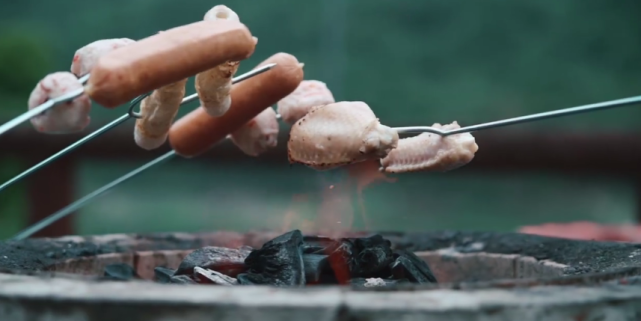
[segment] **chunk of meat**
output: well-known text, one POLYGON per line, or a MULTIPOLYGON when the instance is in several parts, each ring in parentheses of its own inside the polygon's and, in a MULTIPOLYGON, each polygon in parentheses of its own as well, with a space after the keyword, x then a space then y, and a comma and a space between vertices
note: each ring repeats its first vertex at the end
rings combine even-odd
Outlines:
POLYGON ((142 148, 148 150, 156 149, 165 143, 172 123, 178 112, 184 96, 187 79, 159 88, 153 91, 151 95, 145 98, 141 103, 141 118, 136 120, 136 125, 134 131, 134 139, 137 145, 142 148))
POLYGON ((281 116, 282 120, 289 124, 293 124, 307 114, 312 107, 329 104, 335 102, 334 96, 325 83, 315 80, 304 80, 294 92, 277 103, 277 111, 281 116))
POLYGON ((265 152, 269 149, 277 146, 279 127, 278 121, 276 117, 276 113, 273 108, 269 107, 259 114, 249 122, 245 124, 230 135, 232 142, 247 155, 255 157, 265 152))
POLYGON ((397 132, 391 128, 380 124, 375 115, 368 105, 363 102, 339 102, 326 105, 313 107, 310 112, 292 126, 288 143, 288 156, 290 163, 301 163, 318 170, 325 170, 370 159, 384 158, 392 149, 396 148, 399 138, 397 132))
POLYGON ((95 41, 77 50, 74 56, 71 66, 71 72, 77 76, 81 77, 89 73, 100 57, 114 50, 128 45, 135 42, 134 40, 126 38, 117 38, 113 39, 106 39, 95 41))
MULTIPOLYGON (((91 102, 88 96, 84 94, 71 101, 57 105, 48 110, 44 113, 31 119, 30 121, 37 131, 50 134, 61 134, 72 133, 81 131, 89 125, 90 119, 91 102)), ((39 82, 31 93, 28 102, 28 108, 32 109, 40 105, 48 100, 56 98, 82 88, 84 88, 76 76, 69 72, 57 72, 48 75, 39 82)))
MULTIPOLYGON (((202 106, 208 114, 214 117, 219 117, 226 113, 231 106, 231 98, 230 93, 232 85, 232 78, 236 73, 240 62, 236 61, 230 61, 196 75, 195 81, 195 85, 202 106)), ((204 15, 204 20, 208 21, 223 20, 228 20, 240 22, 238 15, 232 10, 224 5, 216 5, 204 15)))
MULTIPOLYGON (((443 137, 439 135, 431 133, 422 133, 420 135, 399 140, 398 147, 391 151, 385 158, 381 160, 382 170, 389 173, 399 173, 417 171, 438 171, 443 172, 452 170, 460 167, 470 162, 473 158, 478 149, 475 139, 470 133, 457 134, 443 137)), ((444 130, 452 130, 460 128, 456 121, 447 125, 443 125, 436 123, 432 127, 444 130)))

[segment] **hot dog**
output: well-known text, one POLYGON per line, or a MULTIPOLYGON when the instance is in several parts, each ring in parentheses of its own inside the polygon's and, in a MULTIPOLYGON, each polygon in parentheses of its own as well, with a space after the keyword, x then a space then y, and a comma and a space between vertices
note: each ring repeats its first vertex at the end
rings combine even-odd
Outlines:
MULTIPOLYGON (((436 171, 443 172, 452 170, 460 167, 470 162, 474 157, 478 149, 475 139, 470 133, 464 133, 443 137, 436 134, 428 133, 422 133, 420 135, 399 140, 397 148, 393 150, 384 158, 381 161, 382 170, 389 173, 399 173, 417 171, 436 171)), ((457 122, 446 125, 434 124, 432 127, 444 130, 452 130, 460 128, 457 122)))
POLYGON ((142 118, 136 120, 134 132, 134 138, 137 145, 143 149, 150 150, 160 147, 166 141, 169 130, 174 119, 178 111, 185 93, 185 88, 187 79, 159 88, 141 102, 141 112, 142 118))
POLYGON ((268 64, 277 63, 277 65, 269 71, 233 85, 231 92, 232 105, 229 111, 223 116, 216 118, 209 116, 203 108, 198 108, 177 121, 172 125, 169 135, 169 140, 172 147, 178 154, 184 157, 194 157, 206 151, 213 145, 226 137, 226 135, 238 129, 268 107, 272 105, 295 90, 302 80, 304 75, 302 66, 294 56, 286 53, 277 53, 261 63, 258 67, 268 64))
MULTIPOLYGON (((91 102, 87 95, 83 95, 65 103, 55 106, 41 115, 36 116, 30 120, 36 130, 43 133, 56 134, 61 134, 78 132, 84 129, 90 122, 90 116, 91 102)), ((28 102, 28 108, 31 109, 36 107, 48 100, 56 98, 83 87, 76 76, 69 72, 57 72, 48 75, 38 83, 30 95, 28 102)))
POLYGON ((363 102, 341 102, 313 107, 307 114, 292 126, 288 143, 288 156, 290 163, 300 163, 318 170, 326 170, 371 159, 378 159, 386 156, 392 149, 397 147, 399 137, 397 132, 391 128, 380 124, 370 107, 363 102))
POLYGON ((232 141, 241 151, 250 156, 256 157, 265 152, 269 149, 277 146, 279 128, 279 124, 274 109, 269 107, 259 114, 247 123, 243 125, 232 133, 230 137, 232 141))
POLYGON ((230 21, 202 21, 168 30, 115 50, 100 58, 91 71, 91 75, 85 91, 93 100, 107 108, 114 108, 140 95, 161 87, 177 82, 230 60, 235 61, 246 59, 254 52, 255 42, 249 30, 241 23, 230 21))
MULTIPOLYGON (((227 112, 231 105, 230 91, 232 86, 232 78, 235 74, 239 66, 239 61, 228 61, 224 63, 206 71, 197 74, 195 78, 195 85, 200 101, 201 105, 211 116, 218 117, 227 112)), ((209 10, 205 15, 204 20, 209 21, 226 20, 240 22, 238 15, 231 9, 223 5, 218 5, 209 10)))
POLYGON ((118 38, 114 39, 106 39, 95 41, 77 50, 74 55, 70 69, 72 73, 79 77, 83 76, 89 73, 100 57, 116 49, 126 46, 135 42, 134 40, 126 38, 118 38))
POLYGON ((315 80, 304 80, 294 92, 277 103, 277 110, 283 121, 291 125, 293 124, 308 113, 312 107, 329 104, 335 102, 332 92, 328 89, 325 83, 315 80))

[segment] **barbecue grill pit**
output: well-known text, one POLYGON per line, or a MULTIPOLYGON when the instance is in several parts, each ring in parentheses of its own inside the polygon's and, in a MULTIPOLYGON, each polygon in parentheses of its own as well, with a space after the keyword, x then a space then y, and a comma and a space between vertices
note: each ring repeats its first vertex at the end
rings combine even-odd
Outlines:
MULTIPOLYGON (((295 289, 254 286, 206 286, 161 284, 145 281, 113 282, 97 280, 108 264, 129 263, 143 279, 152 280, 156 266, 165 266, 175 269, 189 252, 204 246, 218 246, 236 248, 245 245, 255 248, 283 233, 267 232, 238 233, 218 232, 201 234, 108 235, 89 237, 68 237, 56 239, 35 239, 0 244, 0 290, 0 321, 44 319, 51 320, 113 320, 117 319, 150 320, 273 320, 298 319, 349 320, 388 320, 392 318, 443 320, 489 320, 510 319, 531 320, 592 320, 600 317, 606 320, 633 320, 641 317, 641 286, 634 285, 641 275, 641 245, 617 243, 565 240, 510 233, 435 232, 431 233, 376 233, 391 241, 394 248, 410 250, 427 261, 439 282, 435 285, 400 284, 379 288, 320 286, 295 289)), ((374 233, 351 233, 348 237, 363 237, 374 233)))

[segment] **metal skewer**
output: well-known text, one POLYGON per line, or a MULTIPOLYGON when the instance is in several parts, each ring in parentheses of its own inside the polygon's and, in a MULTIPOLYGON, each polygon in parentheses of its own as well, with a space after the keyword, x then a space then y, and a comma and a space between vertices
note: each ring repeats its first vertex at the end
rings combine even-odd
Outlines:
MULTIPOLYGON (((84 88, 81 88, 61 96, 54 99, 51 99, 40 105, 34 108, 11 120, 0 126, 0 135, 1 135, 19 125, 24 122, 29 120, 34 117, 39 115, 50 109, 56 105, 72 100, 80 96, 84 93, 84 88)), ((79 78, 80 83, 82 84, 86 83, 90 76, 89 74, 79 78)))
POLYGON ((426 132, 437 134, 441 136, 446 136, 506 126, 522 123, 541 120, 549 118, 559 117, 587 112, 631 105, 641 103, 641 96, 634 96, 636 97, 627 98, 604 102, 574 107, 529 115, 485 123, 476 125, 469 126, 453 130, 444 131, 431 127, 426 126, 410 127, 399 127, 393 128, 400 134, 417 134, 426 132))
MULTIPOLYGON (((641 96, 629 98, 575 107, 536 114, 470 126, 450 131, 442 131, 432 127, 396 127, 394 129, 403 134, 412 134, 428 132, 444 136, 467 132, 471 132, 480 130, 505 126, 521 123, 586 112, 641 103, 641 96)), ((68 215, 93 199, 103 194, 112 188, 125 181, 137 175, 143 171, 176 155, 174 151, 170 151, 164 155, 119 178, 46 218, 13 237, 12 240, 20 240, 28 237, 40 230, 60 219, 68 215)), ((276 117, 280 120, 280 114, 276 117)))
MULTIPOLYGON (((35 233, 52 224, 70 214, 92 200, 102 195, 116 186, 134 177, 157 164, 170 159, 177 154, 172 150, 119 178, 91 193, 71 204, 47 217, 31 226, 14 236, 11 240, 21 240, 29 237, 35 233)), ((231 83, 237 83, 267 71, 278 65, 275 62, 250 71, 233 79, 231 83)), ((184 98, 181 105, 192 101, 198 98, 198 94, 194 94, 184 98)), ((115 121, 117 121, 126 116, 123 116, 115 121)))
MULTIPOLYGON (((135 98, 130 104, 128 113, 89 134, 67 147, 37 164, 19 174, 11 179, 0 185, 0 192, 13 184, 45 167, 59 158, 67 154, 88 142, 123 123, 131 118, 139 118, 142 116, 134 111, 135 106, 150 94, 146 94, 135 98)), ((273 68, 276 64, 268 64, 239 76, 232 80, 233 83, 239 82, 273 68)), ((186 97, 182 100, 181 105, 189 103, 198 99, 198 93, 186 97)), ((66 100, 61 100, 62 96, 48 108, 56 104, 76 98, 82 94, 81 92, 72 98, 70 93, 66 100)))

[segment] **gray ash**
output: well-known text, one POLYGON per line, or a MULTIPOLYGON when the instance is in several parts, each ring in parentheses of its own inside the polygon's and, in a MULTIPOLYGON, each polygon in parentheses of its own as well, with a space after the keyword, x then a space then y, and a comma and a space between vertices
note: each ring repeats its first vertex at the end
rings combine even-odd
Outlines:
POLYGON ((358 238, 348 238, 332 239, 324 237, 305 236, 297 229, 268 241, 259 249, 244 248, 236 249, 213 247, 206 247, 196 250, 184 259, 179 268, 175 271, 164 267, 156 267, 155 272, 155 281, 162 283, 195 284, 227 286, 258 285, 266 285, 284 287, 297 287, 309 285, 351 285, 357 287, 386 287, 402 283, 417 284, 428 284, 437 282, 427 263, 409 251, 399 250, 392 250, 390 241, 385 239, 380 235, 358 238))

